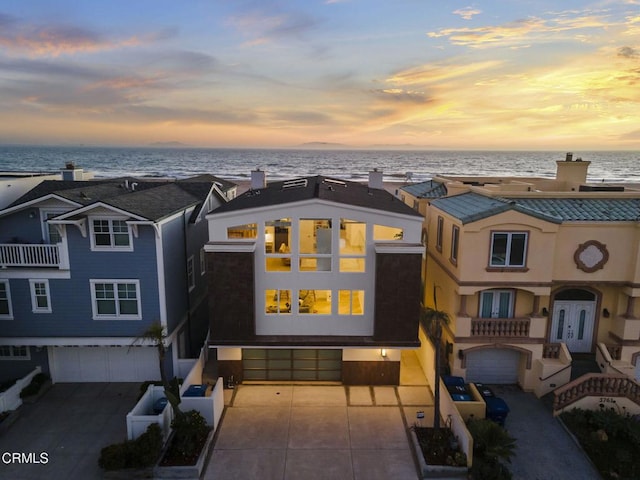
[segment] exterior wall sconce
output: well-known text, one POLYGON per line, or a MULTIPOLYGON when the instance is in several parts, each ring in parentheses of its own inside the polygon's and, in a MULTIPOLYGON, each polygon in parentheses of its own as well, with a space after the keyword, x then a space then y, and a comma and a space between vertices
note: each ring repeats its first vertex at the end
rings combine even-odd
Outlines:
POLYGON ((29 217, 30 219, 34 219, 36 217, 36 213, 33 209, 31 212, 30 210, 29 217))
POLYGON ((606 308, 604 308, 602 312, 603 317, 608 318, 610 317, 610 313, 608 309, 606 308))
POLYGON ((382 348, 380 351, 380 354, 382 358, 386 358, 387 356, 387 352, 386 348, 382 348))
POLYGON ((465 359, 464 358, 464 350, 460 349, 459 351, 458 349, 458 358, 461 360, 465 359))
POLYGON ((545 307, 543 307, 542 310, 542 315, 544 316, 548 316, 549 312, 547 308, 545 307))

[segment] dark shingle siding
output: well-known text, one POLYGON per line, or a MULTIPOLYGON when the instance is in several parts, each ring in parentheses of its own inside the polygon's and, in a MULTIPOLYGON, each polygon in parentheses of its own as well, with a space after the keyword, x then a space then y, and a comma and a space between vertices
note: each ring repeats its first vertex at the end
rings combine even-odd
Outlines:
POLYGON ((299 202, 307 200, 318 199, 340 204, 344 204, 379 210, 406 215, 417 216, 421 215, 385 190, 370 188, 365 184, 354 182, 328 178, 323 176, 312 176, 286 181, 275 182, 271 183, 265 188, 250 190, 216 209, 212 213, 230 212, 267 206, 272 206, 299 202), (288 187, 286 185, 300 185, 288 187))

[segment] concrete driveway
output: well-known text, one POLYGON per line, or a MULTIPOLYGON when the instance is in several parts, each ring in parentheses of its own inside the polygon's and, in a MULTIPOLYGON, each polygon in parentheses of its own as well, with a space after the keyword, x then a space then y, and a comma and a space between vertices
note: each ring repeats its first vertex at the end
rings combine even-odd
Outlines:
POLYGON ((601 477, 584 452, 576 444, 564 428, 558 419, 554 418, 548 407, 532 393, 525 393, 516 386, 502 386, 492 386, 495 395, 504 399, 510 408, 505 427, 516 440, 516 453, 509 468, 513 474, 513 480, 564 480, 568 479, 600 480, 601 477))
POLYGON ((20 407, 18 419, 0 438, 0 479, 33 480, 46 478, 50 480, 87 479, 102 479, 102 472, 98 465, 99 453, 104 446, 126 439, 126 415, 134 405, 139 389, 139 383, 69 383, 54 385, 36 404, 26 404, 20 407), (32 458, 42 459, 41 454, 46 453, 47 463, 35 463, 23 464, 4 461, 9 458, 6 453, 33 453, 32 458))
POLYGON ((360 480, 417 479, 417 469, 407 437, 407 423, 412 425, 418 410, 433 410, 433 399, 427 386, 378 387, 278 385, 241 385, 236 390, 228 405, 204 476, 206 480, 260 478, 265 480, 300 479, 360 480))

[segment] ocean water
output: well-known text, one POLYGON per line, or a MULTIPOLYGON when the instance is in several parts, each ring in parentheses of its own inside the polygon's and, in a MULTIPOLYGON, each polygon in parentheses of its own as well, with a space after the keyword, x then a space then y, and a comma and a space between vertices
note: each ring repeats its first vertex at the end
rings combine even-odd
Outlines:
MULTIPOLYGON (((267 172, 267 179, 274 180, 319 174, 357 181, 366 180, 369 170, 376 168, 383 171, 386 181, 402 182, 408 179, 415 182, 426 180, 437 174, 456 175, 518 176, 555 177, 556 160, 564 160, 566 152, 552 151, 449 151, 409 150, 357 150, 247 149, 90 147, 0 146, 0 170, 57 171, 69 161, 99 177, 138 176, 182 178, 207 172, 230 180, 247 180, 252 169, 259 168, 267 172)), ((640 182, 640 151, 598 151, 594 152, 574 152, 574 157, 591 161, 588 180, 595 182, 640 182)))

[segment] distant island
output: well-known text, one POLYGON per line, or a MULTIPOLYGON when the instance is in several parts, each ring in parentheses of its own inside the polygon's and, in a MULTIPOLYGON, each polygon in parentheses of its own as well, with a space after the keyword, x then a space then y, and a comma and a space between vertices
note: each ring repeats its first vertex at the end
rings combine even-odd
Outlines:
POLYGON ((169 141, 167 142, 154 142, 149 144, 149 146, 160 147, 174 147, 172 148, 179 147, 188 147, 190 146, 177 141, 169 141))
POLYGON ((329 142, 323 142, 318 141, 314 142, 303 143, 289 148, 310 149, 317 149, 324 150, 339 149, 380 150, 414 150, 433 149, 433 146, 425 145, 403 144, 379 144, 359 146, 355 146, 346 144, 329 142))

